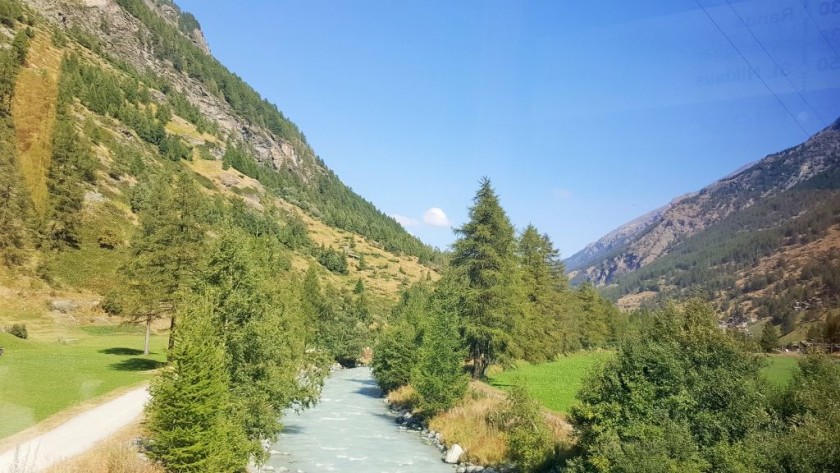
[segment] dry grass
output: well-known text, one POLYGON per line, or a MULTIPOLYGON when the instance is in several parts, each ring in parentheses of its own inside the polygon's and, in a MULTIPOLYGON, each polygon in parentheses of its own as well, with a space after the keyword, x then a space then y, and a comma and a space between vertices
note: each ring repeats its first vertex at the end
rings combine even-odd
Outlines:
POLYGON ((390 404, 401 408, 410 409, 417 403, 416 392, 411 385, 405 385, 388 393, 387 398, 390 404))
MULTIPOLYGON (((404 278, 411 284, 421 281, 429 274, 433 281, 441 278, 438 274, 419 263, 416 257, 406 256, 396 256, 379 248, 372 242, 359 235, 331 227, 313 218, 298 207, 282 199, 270 196, 262 184, 232 169, 223 170, 221 161, 194 160, 185 164, 193 171, 211 180, 222 194, 233 196, 238 194, 233 189, 238 189, 239 193, 250 188, 250 193, 257 192, 254 197, 246 199, 246 203, 255 208, 262 208, 261 202, 270 202, 274 205, 299 217, 305 224, 310 238, 314 244, 330 246, 340 250, 350 246, 350 241, 354 242, 355 247, 352 251, 365 257, 366 264, 371 269, 359 270, 359 261, 353 258, 348 260, 349 275, 343 276, 329 273, 324 277, 338 287, 351 288, 360 277, 369 292, 382 299, 395 300, 398 296, 404 278)), ((304 273, 314 259, 295 254, 292 263, 293 268, 304 273)))
POLYGON ((163 473, 162 469, 141 457, 133 444, 133 440, 139 436, 140 428, 137 423, 119 432, 111 438, 102 442, 87 452, 78 456, 61 462, 46 470, 45 473, 163 473))
POLYGON ((35 209, 42 215, 46 208, 47 196, 47 172, 50 166, 52 130, 55 122, 58 87, 58 77, 60 72, 61 52, 53 47, 47 34, 39 32, 32 40, 27 58, 27 64, 21 69, 16 81, 15 92, 12 103, 12 112, 15 128, 19 168, 30 191, 35 209))
POLYGON ((490 417, 502 409, 505 398, 503 393, 490 387, 483 383, 473 381, 470 385, 468 392, 461 404, 435 416, 429 422, 430 428, 441 433, 446 444, 451 445, 457 443, 465 450, 466 460, 478 464, 489 465, 498 464, 505 460, 507 449, 506 441, 503 433, 489 421, 490 417))

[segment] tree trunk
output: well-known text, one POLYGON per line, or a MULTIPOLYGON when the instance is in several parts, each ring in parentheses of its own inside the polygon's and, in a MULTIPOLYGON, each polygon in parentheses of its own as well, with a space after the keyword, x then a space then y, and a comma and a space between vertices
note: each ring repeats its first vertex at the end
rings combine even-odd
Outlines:
POLYGON ((170 330, 168 344, 168 348, 170 352, 174 347, 174 338, 176 323, 176 319, 175 315, 171 315, 170 330))
POLYGON ((144 345, 144 355, 150 355, 150 333, 151 321, 152 321, 151 317, 147 317, 146 321, 146 325, 144 345))

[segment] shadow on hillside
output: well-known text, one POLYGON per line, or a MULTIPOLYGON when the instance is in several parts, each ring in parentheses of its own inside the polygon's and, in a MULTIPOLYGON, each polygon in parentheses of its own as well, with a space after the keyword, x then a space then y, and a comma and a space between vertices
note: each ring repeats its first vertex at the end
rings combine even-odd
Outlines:
POLYGON ((111 348, 107 348, 98 351, 101 353, 113 355, 140 355, 144 352, 138 349, 123 347, 115 347, 111 348))
POLYGON ((147 371, 156 369, 164 366, 167 363, 159 361, 142 358, 131 358, 109 365, 112 369, 120 371, 147 371))

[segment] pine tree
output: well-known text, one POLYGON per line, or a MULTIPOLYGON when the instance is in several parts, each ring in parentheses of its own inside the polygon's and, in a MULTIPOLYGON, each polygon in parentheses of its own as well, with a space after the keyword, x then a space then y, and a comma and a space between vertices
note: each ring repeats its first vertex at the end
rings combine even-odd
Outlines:
POLYGON ((778 347, 779 333, 777 329, 772 323, 772 321, 767 321, 764 325, 759 343, 763 351, 767 352, 771 352, 778 347))
POLYGON ((466 393, 467 377, 463 371, 463 344, 460 338, 455 315, 438 309, 432 311, 432 316, 427 324, 418 353, 416 369, 412 375, 412 384, 420 398, 419 406, 428 417, 453 406, 466 393))
POLYGON ((214 305, 213 324, 226 349, 226 361, 231 383, 231 395, 241 415, 242 427, 249 441, 248 450, 255 459, 266 460, 260 441, 274 441, 280 432, 282 411, 293 403, 309 406, 317 396, 317 386, 300 384, 297 377, 304 369, 305 338, 303 317, 294 292, 285 290, 285 284, 271 281, 271 259, 275 257, 277 241, 269 237, 251 237, 241 229, 223 229, 210 254, 207 266, 197 282, 212 298, 214 305))
POLYGON ((0 207, 0 259, 7 265, 19 264, 23 262, 23 250, 30 237, 28 223, 31 208, 28 196, 16 164, 16 149, 14 144, 13 127, 10 111, 15 79, 20 68, 12 51, 4 50, 0 54, 0 202, 4 203, 0 207))
POLYGON ((131 259, 121 271, 124 279, 124 289, 121 294, 127 317, 132 322, 143 322, 147 326, 144 353, 148 354, 149 335, 152 322, 157 319, 171 316, 170 350, 174 342, 175 316, 176 306, 184 290, 191 285, 198 267, 204 236, 204 232, 197 215, 199 205, 194 186, 186 176, 181 176, 174 183, 165 178, 160 178, 152 185, 149 197, 140 213, 140 227, 134 235, 131 245, 131 259))
POLYGON ((533 362, 542 362, 553 358, 559 349, 562 293, 568 288, 568 282, 558 253, 547 235, 541 235, 533 225, 529 225, 523 232, 518 242, 517 251, 520 263, 524 295, 527 301, 523 319, 519 319, 514 330, 514 353, 517 357, 533 362))
POLYGON ((516 264, 514 230, 487 178, 483 178, 473 204, 469 211, 470 221, 455 231, 460 237, 454 244, 449 277, 455 280, 454 286, 460 286, 457 306, 464 324, 465 336, 470 358, 473 364, 473 378, 479 378, 483 376, 487 367, 507 352, 515 317, 521 313, 521 301, 516 264))
POLYGON ((171 363, 151 385, 151 399, 146 408, 146 426, 150 439, 148 453, 151 458, 163 465, 167 471, 188 472, 234 472, 243 471, 248 460, 246 440, 237 420, 229 392, 229 379, 227 374, 223 341, 216 334, 212 323, 213 307, 212 301, 198 299, 184 307, 182 324, 177 337, 178 341, 170 354, 171 363))

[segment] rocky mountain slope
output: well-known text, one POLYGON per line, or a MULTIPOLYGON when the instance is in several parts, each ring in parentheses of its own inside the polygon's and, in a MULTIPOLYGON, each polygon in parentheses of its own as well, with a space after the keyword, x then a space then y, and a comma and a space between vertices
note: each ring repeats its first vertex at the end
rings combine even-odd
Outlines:
POLYGON ((131 240, 139 225, 138 209, 149 195, 152 181, 167 178, 193 182, 203 197, 196 205, 211 213, 226 212, 226 216, 203 215, 207 221, 233 219, 235 225, 256 235, 271 233, 284 245, 280 261, 302 277, 308 267, 316 266, 321 279, 346 296, 363 285, 372 310, 382 313, 403 287, 423 279, 435 279, 441 255, 405 231, 398 223, 344 185, 309 146, 302 132, 274 106, 211 56, 196 19, 167 0, 0 0, 0 125, 0 145, 3 151, 0 168, 0 325, 25 320, 37 337, 79 323, 108 321, 101 302, 119 283, 118 273, 130 257, 131 240), (58 300, 67 310, 54 309, 53 302, 58 300), (22 204, 13 208, 7 205, 13 200, 22 204))
MULTIPOLYGON (((577 281, 589 280, 602 287, 606 293, 630 306, 661 293, 672 295, 703 293, 737 318, 745 314, 755 316, 768 302, 761 298, 791 299, 776 305, 793 307, 795 300, 805 300, 805 291, 812 297, 833 298, 833 292, 825 289, 823 282, 831 277, 802 277, 803 269, 818 261, 837 266, 838 258, 830 253, 840 222, 840 119, 800 144, 766 157, 708 186, 696 193, 679 198, 664 207, 622 226, 567 260, 567 266, 577 281), (789 289, 802 288, 798 297, 789 296, 789 289), (779 265, 771 271, 767 265, 771 259, 779 265), (788 252, 796 252, 797 258, 782 258, 788 252), (764 289, 778 282, 775 293, 764 289)), ((787 309, 774 308, 770 311, 787 313, 787 309)))

